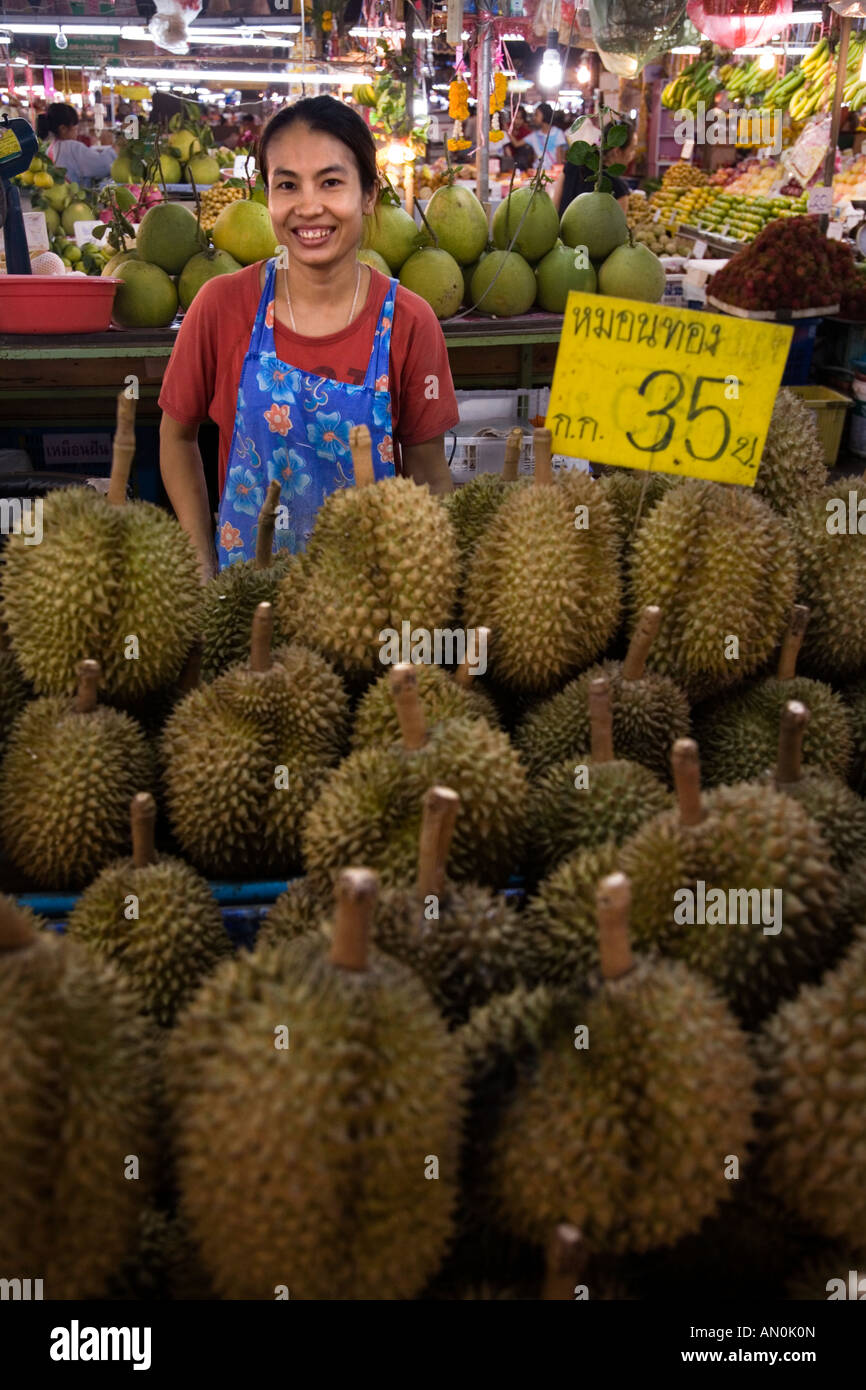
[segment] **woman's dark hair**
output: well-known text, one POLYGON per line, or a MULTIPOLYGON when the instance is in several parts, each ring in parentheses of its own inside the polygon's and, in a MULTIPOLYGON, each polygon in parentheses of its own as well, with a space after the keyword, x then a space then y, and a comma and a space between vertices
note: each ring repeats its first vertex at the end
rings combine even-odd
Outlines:
POLYGON ((36 132, 39 139, 45 140, 49 134, 56 135, 61 126, 74 127, 79 123, 80 118, 78 112, 70 105, 63 103, 52 103, 45 112, 38 113, 36 132))
POLYGON ((535 109, 540 112, 544 123, 548 125, 551 123, 551 118, 553 114, 553 108, 548 102, 541 102, 535 109))
POLYGON ((374 140, 367 125, 359 114, 346 104, 327 95, 302 99, 276 112, 267 123, 258 140, 258 158, 264 182, 268 185, 267 151, 271 140, 281 131, 297 124, 308 126, 310 130, 328 134, 341 141, 355 156, 363 192, 367 194, 379 189, 379 181, 374 140))

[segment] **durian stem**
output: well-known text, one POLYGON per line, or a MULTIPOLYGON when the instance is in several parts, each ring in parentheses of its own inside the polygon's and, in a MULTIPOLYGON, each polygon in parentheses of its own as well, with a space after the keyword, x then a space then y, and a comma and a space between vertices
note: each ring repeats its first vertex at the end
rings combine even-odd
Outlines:
POLYGON ((806 706, 798 701, 788 701, 781 715, 777 761, 774 779, 777 787, 796 784, 801 780, 802 747, 806 728, 810 718, 810 713, 806 706))
POLYGON ((83 660, 78 667, 78 684, 75 705, 75 712, 84 714, 89 713, 96 708, 101 671, 98 662, 91 660, 83 660))
POLYGON ((130 806, 132 849, 134 868, 143 868, 153 863, 156 857, 155 840, 156 804, 152 795, 148 793, 138 793, 132 799, 130 806))
POLYGON ((601 676, 590 681, 588 700, 591 731, 591 755, 593 763, 603 763, 612 761, 614 757, 613 744, 613 721, 610 682, 606 676, 601 676))
POLYGON ((441 898, 444 889, 448 854, 460 803, 459 795, 447 787, 435 786, 428 789, 424 796, 419 847, 417 890, 420 898, 425 899, 430 896, 441 898))
POLYGON ((602 879, 598 886, 596 898, 601 970, 605 981, 613 981, 627 974, 634 966, 629 937, 629 916, 631 901, 631 886, 628 877, 619 871, 602 879))
POLYGON ((267 602, 262 602, 257 607, 253 616, 250 661, 250 669, 254 672, 263 673, 271 669, 271 648, 274 620, 273 605, 267 602))
POLYGON ((270 483, 258 517, 258 521, 254 567, 258 570, 270 568, 273 557, 273 545, 277 513, 280 497, 280 485, 278 480, 274 479, 270 483))
MULTIPOLYGON (((477 673, 477 663, 470 663, 467 656, 455 671, 455 679, 458 685, 465 689, 468 689, 477 673)), ((490 640, 491 630, 486 627, 480 627, 475 630, 478 641, 476 651, 482 648, 486 650, 490 640)))
POLYGON ((680 823, 684 826, 695 826, 701 823, 704 818, 704 812, 701 796, 700 766, 697 744, 693 739, 677 739, 673 746, 671 757, 674 785, 678 803, 680 823))
POLYGON ((776 675, 778 680, 792 680, 796 674, 796 664, 810 615, 810 608, 805 605, 793 605, 789 623, 783 638, 776 675))
POLYGON ((533 447, 534 479, 535 485, 550 485, 553 480, 551 457, 552 457, 552 436, 551 431, 545 428, 535 428, 533 432, 533 447))
POLYGON ((556 1227, 547 1247, 545 1265, 545 1277, 542 1295, 544 1301, 574 1301, 575 1284, 583 1279, 588 1260, 588 1252, 580 1230, 573 1225, 562 1223, 556 1227))
POLYGON ((136 400, 127 396, 125 390, 118 395, 116 429, 113 442, 112 461, 107 497, 108 502, 115 505, 123 505, 126 501, 127 486, 132 462, 135 452, 135 426, 136 400))
POLYGON ((505 457, 502 475, 503 482, 516 482, 519 475, 519 463, 523 442, 523 432, 519 427, 515 427, 509 433, 505 448, 505 457))
POLYGON ((13 951, 28 947, 36 940, 37 934, 29 922, 18 909, 14 899, 5 897, 0 893, 0 952, 13 951))
POLYGON ((658 633, 661 621, 661 608, 655 605, 644 607, 640 614, 624 660, 621 673, 623 680, 636 681, 643 678, 647 659, 653 643, 658 633))
POLYGON ((408 752, 420 749, 426 741, 427 733, 425 712, 418 692, 416 672, 410 663, 402 663, 392 667, 389 679, 391 694, 394 701, 400 727, 403 746, 408 752))
POLYGON ((179 678, 177 687, 179 695, 184 695, 197 688, 200 683, 203 654, 203 644, 202 640, 196 640, 191 646, 186 658, 179 678))
POLYGON ((355 487, 370 486, 375 481, 372 454, 372 446, 370 432, 366 425, 352 426, 349 432, 349 442, 352 455, 354 480, 355 487))
POLYGON ((342 870, 336 885, 336 908, 333 935, 329 958, 332 964, 347 970, 363 971, 367 968, 368 948, 378 890, 378 880, 375 873, 365 868, 342 870))

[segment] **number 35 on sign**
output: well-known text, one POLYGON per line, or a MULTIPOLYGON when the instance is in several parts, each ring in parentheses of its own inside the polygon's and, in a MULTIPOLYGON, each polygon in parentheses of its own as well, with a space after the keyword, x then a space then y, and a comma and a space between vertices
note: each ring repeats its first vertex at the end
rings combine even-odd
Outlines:
POLYGON ((791 327, 571 291, 569 295, 555 367, 547 424, 553 433, 554 451, 596 462, 735 484, 754 485, 775 400, 793 334, 791 327))

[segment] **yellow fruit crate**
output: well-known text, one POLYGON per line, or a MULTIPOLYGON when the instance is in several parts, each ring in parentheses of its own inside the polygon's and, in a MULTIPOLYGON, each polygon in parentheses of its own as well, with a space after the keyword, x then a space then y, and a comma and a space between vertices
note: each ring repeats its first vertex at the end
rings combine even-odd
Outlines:
POLYGON ((846 417, 846 410, 852 403, 848 397, 827 387, 822 386, 802 385, 788 388, 800 397, 808 407, 814 411, 825 455, 825 461, 829 467, 836 464, 846 417))

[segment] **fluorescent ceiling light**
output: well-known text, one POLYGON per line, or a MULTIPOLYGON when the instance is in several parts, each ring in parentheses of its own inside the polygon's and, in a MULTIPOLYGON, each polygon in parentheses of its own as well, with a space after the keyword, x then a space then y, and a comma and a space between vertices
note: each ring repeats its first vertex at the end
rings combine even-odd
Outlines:
MULTIPOLYGON (((309 85, 340 85, 352 75, 346 71, 338 75, 318 72, 277 72, 253 70, 246 71, 198 68, 192 69, 182 68, 172 69, 137 66, 128 67, 111 67, 110 71, 113 78, 118 79, 141 78, 146 80, 163 81, 168 77, 175 83, 189 81, 198 82, 202 80, 247 83, 253 82, 274 86, 282 83, 303 82, 309 85)), ((358 73, 353 76, 363 76, 358 73)))
MULTIPOLYGON (((188 30, 188 40, 192 45, 238 47, 246 46, 255 47, 281 47, 287 45, 287 39, 265 36, 255 37, 236 35, 222 31, 204 31, 193 27, 188 30)), ((153 43, 153 35, 142 26, 123 26, 120 31, 121 37, 126 40, 153 43)), ((286 27, 285 34, 296 34, 300 32, 300 25, 286 27)))

